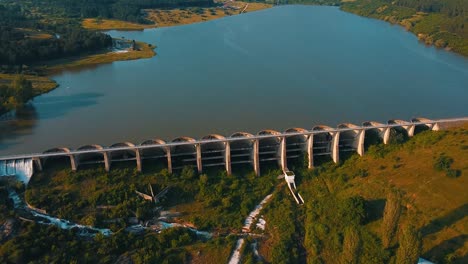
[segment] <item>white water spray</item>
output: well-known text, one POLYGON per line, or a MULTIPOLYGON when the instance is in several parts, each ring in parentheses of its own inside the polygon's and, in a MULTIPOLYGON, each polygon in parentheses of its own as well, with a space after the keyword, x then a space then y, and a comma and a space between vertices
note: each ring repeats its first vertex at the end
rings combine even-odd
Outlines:
POLYGON ((11 176, 16 177, 16 179, 24 183, 24 184, 28 184, 31 177, 32 177, 33 173, 33 163, 32 159, 18 159, 16 160, 0 161, 0 177, 5 176, 11 176))

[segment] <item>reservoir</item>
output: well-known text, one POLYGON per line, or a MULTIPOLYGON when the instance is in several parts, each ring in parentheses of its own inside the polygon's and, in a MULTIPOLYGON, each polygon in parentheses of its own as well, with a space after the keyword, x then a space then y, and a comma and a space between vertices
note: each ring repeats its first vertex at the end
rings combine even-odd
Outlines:
POLYGON ((389 119, 406 119, 421 116, 433 119, 468 116, 468 59, 450 52, 426 46, 417 40, 416 36, 400 27, 382 21, 361 17, 341 11, 334 7, 308 6, 281 6, 269 9, 197 24, 132 32, 110 31, 111 36, 139 40, 156 45, 157 56, 150 59, 119 62, 81 70, 63 72, 52 77, 61 85, 58 89, 34 99, 31 105, 15 117, 4 116, 0 121, 0 155, 40 152, 58 146, 77 147, 89 144, 109 145, 113 143, 128 141, 138 144, 147 139, 159 138, 170 140, 180 136, 201 137, 215 132, 227 136, 237 131, 257 132, 263 129, 285 130, 290 127, 301 127, 309 129, 318 124, 336 125, 342 122, 353 122, 357 124, 370 120, 385 122, 389 119))

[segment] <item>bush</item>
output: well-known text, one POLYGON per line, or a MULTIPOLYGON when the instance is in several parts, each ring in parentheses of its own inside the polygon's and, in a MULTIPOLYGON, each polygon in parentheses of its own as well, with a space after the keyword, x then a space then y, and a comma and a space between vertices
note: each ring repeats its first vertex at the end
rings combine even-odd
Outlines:
POLYGON ((435 161, 434 165, 434 169, 438 171, 444 171, 449 170, 454 160, 450 157, 442 153, 439 156, 435 161))
POLYGON ((457 178, 461 176, 461 170, 452 169, 448 169, 447 171, 446 169, 446 176, 450 177, 451 178, 457 178))

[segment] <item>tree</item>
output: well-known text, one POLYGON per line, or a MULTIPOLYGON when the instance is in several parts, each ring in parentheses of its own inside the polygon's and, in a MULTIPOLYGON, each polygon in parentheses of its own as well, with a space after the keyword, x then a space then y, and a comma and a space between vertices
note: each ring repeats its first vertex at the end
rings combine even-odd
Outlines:
POLYGON ((32 85, 31 81, 29 81, 22 75, 17 75, 14 80, 11 86, 11 87, 13 91, 13 96, 15 96, 18 103, 21 105, 25 104, 28 101, 33 97, 33 92, 32 85))
POLYGON ((413 226, 407 223, 402 229, 400 234, 399 243, 399 247, 397 251, 396 258, 396 263, 407 263, 412 264, 417 263, 419 257, 421 253, 422 247, 422 241, 420 232, 413 226))
POLYGON ((358 258, 360 254, 361 246, 361 240, 360 236, 359 231, 356 227, 357 226, 349 226, 345 231, 344 236, 342 256, 342 262, 340 263, 347 264, 354 264, 358 263, 358 258))
POLYGON ((384 247, 389 248, 395 235, 397 227, 401 212, 401 192, 393 190, 388 193, 385 207, 384 211, 382 227, 382 242, 384 247))

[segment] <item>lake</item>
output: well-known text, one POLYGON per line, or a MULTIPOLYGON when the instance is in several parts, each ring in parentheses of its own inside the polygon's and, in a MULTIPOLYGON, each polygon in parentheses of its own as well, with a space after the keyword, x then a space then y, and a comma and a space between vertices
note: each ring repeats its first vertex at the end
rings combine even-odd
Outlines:
POLYGON ((318 124, 336 125, 342 122, 353 122, 358 124, 368 120, 385 121, 395 118, 408 120, 416 116, 439 118, 468 116, 468 59, 450 52, 425 46, 412 34, 399 27, 377 20, 365 18, 344 12, 334 7, 310 6, 281 6, 274 8, 192 25, 127 32, 109 31, 112 36, 143 41, 156 45, 158 55, 150 59, 120 62, 77 71, 67 71, 52 77, 61 85, 58 89, 34 99, 30 107, 16 118, 2 118, 0 137, 0 155, 39 152, 58 146, 77 147, 91 143, 106 145, 126 141, 140 143, 146 139, 159 138, 170 140, 180 136, 200 137, 213 133, 229 135, 237 131, 257 132, 263 129, 285 130, 290 127, 301 127, 309 129, 318 124))

